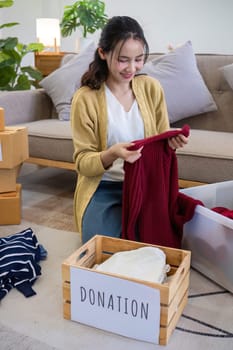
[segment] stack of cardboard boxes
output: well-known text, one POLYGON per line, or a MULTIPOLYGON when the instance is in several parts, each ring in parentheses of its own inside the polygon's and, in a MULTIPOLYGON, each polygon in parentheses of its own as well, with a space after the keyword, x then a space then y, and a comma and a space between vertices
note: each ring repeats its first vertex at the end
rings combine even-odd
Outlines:
POLYGON ((18 126, 5 127, 4 120, 4 109, 0 107, 0 225, 15 224, 19 224, 21 221, 21 184, 17 184, 17 178, 22 164, 28 157, 28 139, 27 128, 18 126))

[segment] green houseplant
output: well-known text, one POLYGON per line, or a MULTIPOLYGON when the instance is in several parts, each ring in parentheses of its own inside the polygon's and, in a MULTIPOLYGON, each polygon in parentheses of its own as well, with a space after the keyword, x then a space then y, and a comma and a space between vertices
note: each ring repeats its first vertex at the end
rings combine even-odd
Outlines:
POLYGON ((96 30, 104 28, 102 27, 107 23, 108 17, 105 13, 105 2, 98 0, 78 0, 73 5, 65 6, 63 16, 60 24, 62 37, 70 36, 79 26, 82 31, 83 38, 86 38, 88 33, 93 34, 96 30))
MULTIPOLYGON (((26 55, 31 52, 41 51, 43 48, 43 44, 35 43, 31 43, 27 45, 18 42, 18 38, 14 37, 8 37, 0 40, 0 90, 25 90, 29 89, 33 86, 37 86, 37 82, 42 78, 42 74, 36 69, 30 66, 23 66, 22 61, 25 56, 26 55)), ((14 4, 14 0, 0 0, 0 8, 6 7, 10 7, 14 4)), ((20 24, 16 22, 7 23, 0 25, 0 30, 6 27, 10 27, 20 24)))

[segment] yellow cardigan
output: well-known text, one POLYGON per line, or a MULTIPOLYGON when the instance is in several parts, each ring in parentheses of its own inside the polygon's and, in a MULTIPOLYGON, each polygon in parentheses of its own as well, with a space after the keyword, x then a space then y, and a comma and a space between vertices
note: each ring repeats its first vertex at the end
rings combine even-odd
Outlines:
MULTIPOLYGON (((78 177, 74 198, 74 213, 77 230, 80 234, 82 230, 82 218, 85 210, 89 202, 98 186, 103 174, 105 170, 100 159, 100 153, 107 148, 107 128, 108 122, 106 101, 104 83, 99 90, 93 90, 85 86, 77 90, 72 100, 71 115, 72 134, 74 146, 74 159, 78 177)), ((132 88, 142 116, 144 124, 144 131, 145 137, 147 137, 161 133, 169 129, 169 123, 166 105, 163 91, 159 82, 151 77, 144 75, 137 75, 132 81, 132 88)), ((101 232, 96 232, 96 234, 101 234, 101 232)))

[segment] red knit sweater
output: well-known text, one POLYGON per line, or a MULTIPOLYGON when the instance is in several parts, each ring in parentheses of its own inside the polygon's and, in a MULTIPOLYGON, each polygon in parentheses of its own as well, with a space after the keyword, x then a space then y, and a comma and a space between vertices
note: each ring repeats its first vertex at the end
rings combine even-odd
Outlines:
POLYGON ((202 203, 179 192, 178 183, 178 173, 176 153, 168 144, 168 138, 175 136, 181 133, 187 137, 189 134, 189 126, 185 125, 181 130, 171 130, 158 135, 141 140, 134 141, 135 145, 129 149, 138 149, 143 146, 142 155, 135 163, 124 162, 125 177, 123 187, 122 227, 122 238, 132 240, 136 240, 152 244, 180 248, 184 223, 190 220, 193 216, 196 205, 202 203))

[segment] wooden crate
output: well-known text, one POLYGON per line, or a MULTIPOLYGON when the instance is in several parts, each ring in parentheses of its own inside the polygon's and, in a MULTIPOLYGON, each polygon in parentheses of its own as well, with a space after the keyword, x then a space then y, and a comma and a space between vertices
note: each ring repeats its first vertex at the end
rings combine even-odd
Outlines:
MULTIPOLYGON (((163 250, 166 255, 167 259, 166 263, 170 265, 171 269, 168 275, 168 281, 162 284, 154 283, 137 279, 130 279, 122 275, 117 275, 96 271, 95 272, 137 282, 159 290, 160 292, 160 320, 159 345, 166 345, 172 333, 175 328, 184 308, 187 303, 189 283, 190 267, 191 252, 186 250, 176 249, 153 245, 163 250)), ((73 266, 82 269, 90 271, 95 264, 99 264, 106 260, 113 254, 117 252, 131 250, 147 246, 154 246, 148 244, 132 241, 125 240, 97 235, 76 251, 63 262, 62 267, 63 293, 63 315, 65 319, 71 319, 70 267, 73 266)))

